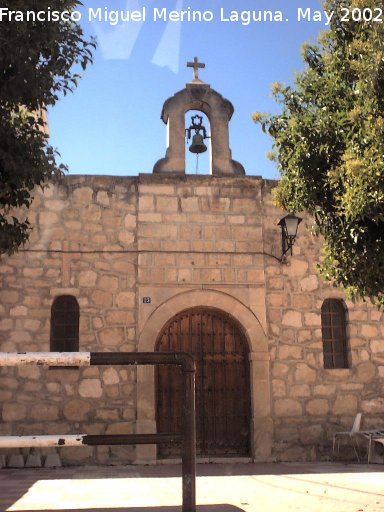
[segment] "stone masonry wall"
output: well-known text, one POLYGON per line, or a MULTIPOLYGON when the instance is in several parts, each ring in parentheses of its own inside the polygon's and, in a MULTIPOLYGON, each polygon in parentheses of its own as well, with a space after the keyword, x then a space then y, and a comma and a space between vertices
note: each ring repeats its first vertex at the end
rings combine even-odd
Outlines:
MULTIPOLYGON (((49 351, 51 305, 56 296, 66 294, 76 296, 80 306, 80 351, 131 351, 135 349, 136 331, 135 287, 137 254, 118 252, 131 249, 136 242, 136 185, 133 179, 93 177, 69 177, 60 185, 38 193, 28 216, 34 229, 26 252, 3 258, 0 270, 1 287, 0 296, 0 351, 49 351)), ((47 369, 36 367, 4 368, 0 370, 0 401, 2 413, 0 427, 1 435, 57 434, 82 432, 95 434, 133 432, 136 412, 135 393, 135 370, 131 368, 94 367, 74 369, 47 369)), ((116 463, 132 459, 132 447, 67 448, 59 453, 65 463, 89 462, 94 461, 116 463)))
POLYGON ((138 245, 141 250, 155 251, 150 254, 140 254, 138 283, 139 295, 151 295, 153 300, 150 306, 141 305, 140 326, 160 304, 185 289, 221 290, 235 297, 250 309, 264 326, 269 343, 270 364, 271 412, 274 434, 271 458, 277 460, 309 460, 329 458, 333 431, 350 430, 357 411, 363 412, 363 428, 383 428, 384 390, 384 330, 382 314, 368 303, 346 301, 344 292, 331 286, 320 278, 316 268, 321 256, 319 241, 311 235, 311 224, 308 219, 301 223, 293 256, 283 265, 277 260, 281 253, 280 228, 276 225, 284 213, 273 206, 269 192, 277 183, 253 178, 217 179, 203 177, 159 178, 150 176, 141 178, 139 190, 138 245), (350 354, 350 369, 327 370, 323 369, 320 309, 323 301, 330 297, 343 299, 347 310, 347 332, 350 354))
MULTIPOLYGON (((280 264, 281 236, 277 223, 284 214, 272 205, 269 192, 276 183, 255 177, 235 177, 142 175, 126 178, 88 176, 66 177, 61 185, 38 193, 29 214, 34 230, 25 252, 2 258, 0 269, 0 351, 49 351, 51 305, 56 295, 73 294, 80 304, 80 351, 133 351, 139 349, 138 340, 159 308, 184 292, 198 290, 207 294, 215 292, 234 299, 259 322, 267 338, 270 362, 265 361, 262 379, 269 379, 271 400, 262 404, 262 414, 266 416, 271 442, 269 460, 311 460, 329 457, 332 432, 350 428, 357 411, 363 412, 363 428, 384 428, 384 331, 382 314, 367 303, 346 301, 351 368, 342 370, 323 370, 320 309, 324 298, 331 297, 345 298, 343 292, 324 283, 317 274, 316 265, 320 257, 319 243, 310 235, 310 221, 302 221, 292 255, 286 264, 280 264), (151 297, 151 303, 143 303, 142 297, 151 297)), ((101 433, 135 432, 154 429, 153 394, 153 381, 149 379, 148 389, 137 393, 138 370, 123 368, 44 369, 36 367, 0 369, 0 434, 101 433), (137 422, 139 405, 143 413, 143 423, 137 422)), ((64 463, 120 463, 136 460, 138 452, 132 447, 100 447, 61 450, 64 463)), ((260 340, 250 338, 250 347, 257 353, 260 340)), ((254 380, 252 396, 261 393, 254 380)), ((156 341, 156 335, 146 345, 156 341)))
MULTIPOLYGON (((383 315, 368 302, 353 302, 346 300, 344 292, 325 283, 319 276, 316 266, 320 259, 319 244, 310 233, 311 223, 306 220, 300 224, 297 241, 293 249, 294 256, 289 258, 286 266, 270 260, 265 268, 268 335, 270 342, 271 368, 272 406, 275 431, 274 457, 278 460, 316 460, 329 458, 333 432, 350 430, 357 412, 363 412, 362 429, 384 429, 384 330, 383 315), (321 306, 325 298, 338 298, 343 300, 347 309, 347 338, 349 346, 350 369, 323 369, 321 322, 321 306)), ((266 249, 273 244, 276 236, 276 223, 280 214, 272 204, 267 189, 264 201, 264 245, 266 249)))
POLYGON ((139 188, 138 245, 139 251, 151 251, 151 253, 141 253, 139 259, 139 272, 138 276, 140 284, 161 285, 248 285, 264 284, 264 277, 262 256, 263 244, 262 236, 261 197, 262 181, 248 178, 238 179, 215 179, 203 177, 173 178, 159 178, 142 176, 139 188), (255 254, 259 250, 260 255, 255 254))

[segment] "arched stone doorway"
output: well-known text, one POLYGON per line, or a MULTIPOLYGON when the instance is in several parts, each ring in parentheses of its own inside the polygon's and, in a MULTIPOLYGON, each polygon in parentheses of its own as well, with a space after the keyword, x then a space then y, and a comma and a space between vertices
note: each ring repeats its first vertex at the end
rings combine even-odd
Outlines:
MULTIPOLYGON (((273 423, 271 415, 269 363, 269 353, 267 339, 260 323, 254 312, 238 299, 227 293, 215 290, 188 290, 171 296, 156 307, 142 322, 139 336, 138 351, 153 352, 160 333, 168 321, 182 311, 196 307, 218 308, 230 314, 241 326, 249 347, 251 403, 251 455, 255 460, 262 461, 270 460, 273 436, 273 423)), ((137 366, 137 415, 135 429, 135 433, 154 433, 156 429, 156 409, 155 372, 152 366, 137 366)), ((156 461, 157 454, 156 445, 138 445, 136 449, 136 461, 142 463, 151 463, 156 461)))
MULTIPOLYGON (((250 425, 251 413, 249 371, 249 347, 240 326, 229 314, 217 309, 198 307, 186 310, 177 314, 165 324, 157 340, 156 351, 183 351, 193 355, 196 363, 196 435, 197 439, 196 450, 198 456, 250 456, 250 425)), ((171 432, 182 432, 182 375, 179 367, 163 365, 156 368, 155 376, 156 390, 156 409, 157 431, 162 433, 171 432)), ((174 445, 160 445, 158 452, 160 458, 179 456, 180 448, 174 445)))

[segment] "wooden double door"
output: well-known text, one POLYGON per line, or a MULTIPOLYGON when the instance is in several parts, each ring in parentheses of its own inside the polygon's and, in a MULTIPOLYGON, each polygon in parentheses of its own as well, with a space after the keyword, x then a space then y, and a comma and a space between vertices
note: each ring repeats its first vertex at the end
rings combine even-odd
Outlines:
MULTIPOLYGON (((184 351, 193 355, 196 363, 196 421, 197 455, 202 456, 247 456, 250 452, 250 398, 248 345, 244 336, 235 321, 228 315, 216 309, 194 308, 178 314, 165 325, 157 340, 156 351, 184 351)), ((157 430, 161 433, 170 432, 174 433, 182 431, 182 376, 180 368, 176 366, 161 365, 156 368, 157 430)), ((180 446, 160 445, 158 454, 160 458, 180 456, 180 446)))

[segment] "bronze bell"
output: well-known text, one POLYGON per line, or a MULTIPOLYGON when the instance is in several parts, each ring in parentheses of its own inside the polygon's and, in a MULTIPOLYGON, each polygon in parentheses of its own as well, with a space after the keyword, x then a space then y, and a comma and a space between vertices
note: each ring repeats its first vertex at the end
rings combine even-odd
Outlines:
POLYGON ((203 136, 199 133, 195 133, 195 135, 193 135, 192 142, 191 146, 189 147, 189 151, 193 153, 199 154, 204 152, 207 151, 207 147, 204 143, 203 136))

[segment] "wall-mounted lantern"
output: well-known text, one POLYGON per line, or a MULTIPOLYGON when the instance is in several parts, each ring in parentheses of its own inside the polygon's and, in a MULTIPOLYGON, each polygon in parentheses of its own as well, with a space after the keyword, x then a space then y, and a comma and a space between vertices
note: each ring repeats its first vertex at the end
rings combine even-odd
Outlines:
POLYGON ((285 262, 287 253, 290 251, 291 256, 292 254, 292 248, 294 244, 297 234, 298 226, 302 220, 302 219, 292 214, 288 214, 279 221, 278 225, 281 226, 282 232, 282 249, 281 262, 285 262))

